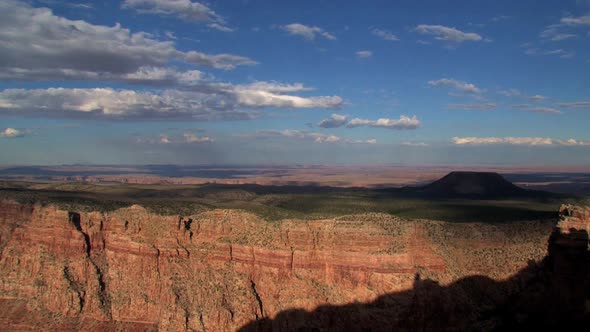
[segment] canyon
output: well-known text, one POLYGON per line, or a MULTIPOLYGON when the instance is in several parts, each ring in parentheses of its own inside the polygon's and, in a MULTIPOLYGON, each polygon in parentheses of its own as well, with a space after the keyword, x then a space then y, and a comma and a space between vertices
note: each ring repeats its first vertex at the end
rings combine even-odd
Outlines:
MULTIPOLYGON (((547 271, 550 282, 558 282, 563 302, 582 295, 576 305, 590 307, 588 276, 588 240, 590 209, 563 206, 561 220, 524 221, 512 223, 457 223, 427 220, 413 220, 377 213, 350 215, 321 220, 285 220, 269 222, 251 213, 235 209, 216 209, 189 216, 163 216, 152 213, 138 205, 107 212, 68 211, 52 205, 24 204, 4 199, 0 204, 0 322, 16 331, 44 330, 129 331, 256 331, 274 330, 289 331, 305 328, 312 330, 338 330, 346 327, 378 331, 393 326, 420 330, 435 309, 444 317, 429 321, 454 329, 480 324, 478 329, 491 330, 499 324, 496 317, 482 319, 481 311, 508 301, 516 305, 516 297, 547 271)), ((587 309, 579 319, 589 318, 587 309)), ((510 312, 521 312, 519 307, 510 312)))

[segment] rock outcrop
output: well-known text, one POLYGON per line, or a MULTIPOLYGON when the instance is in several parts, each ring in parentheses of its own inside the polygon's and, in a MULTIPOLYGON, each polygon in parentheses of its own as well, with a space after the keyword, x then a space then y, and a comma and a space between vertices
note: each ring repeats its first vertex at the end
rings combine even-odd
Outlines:
MULTIPOLYGON (((162 216, 151 214, 138 205, 108 213, 64 211, 51 206, 29 206, 3 200, 0 205, 0 320, 4 325, 23 330, 42 328, 55 330, 218 331, 271 329, 296 330, 303 326, 328 330, 343 326, 338 310, 352 303, 358 325, 368 319, 389 326, 397 325, 383 317, 397 317, 395 322, 417 322, 430 313, 429 308, 440 308, 445 301, 440 300, 438 305, 429 300, 433 293, 457 299, 456 305, 444 308, 449 326, 464 326, 457 323, 464 318, 477 319, 477 314, 465 309, 481 299, 487 305, 496 305, 519 288, 504 282, 532 261, 543 259, 552 224, 536 221, 513 224, 456 224, 422 220, 405 220, 382 214, 357 215, 327 220, 285 220, 273 224, 241 210, 214 210, 191 216, 162 216), (496 295, 490 303, 474 295, 472 287, 461 286, 451 294, 443 291, 463 278, 476 274, 487 275, 484 282, 496 295), (308 316, 327 305, 332 306, 318 319, 308 316), (382 297, 388 294, 407 294, 390 301, 382 297), (362 306, 373 301, 384 305, 362 306), (405 316, 408 308, 420 308, 405 316), (295 316, 285 313, 296 308, 295 316)), ((579 228, 588 225, 588 218, 573 216, 559 224, 579 228)), ((580 257, 573 255, 566 264, 555 254, 554 268, 564 271, 580 257)), ((569 272, 574 279, 584 272, 574 269, 569 272)))
MULTIPOLYGON (((428 185, 417 189, 416 192, 424 194, 428 196, 445 198, 464 197, 484 198, 488 199, 497 198, 520 197, 528 195, 532 196, 532 192, 519 187, 504 179, 500 174, 492 172, 478 172, 454 171, 428 185)), ((534 195, 539 196, 538 191, 534 195)))

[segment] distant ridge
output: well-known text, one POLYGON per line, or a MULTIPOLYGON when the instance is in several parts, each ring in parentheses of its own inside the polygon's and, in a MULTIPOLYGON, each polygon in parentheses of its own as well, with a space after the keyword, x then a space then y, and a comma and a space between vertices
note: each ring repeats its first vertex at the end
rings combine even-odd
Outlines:
POLYGON ((516 197, 531 196, 536 196, 544 192, 531 191, 521 188, 508 181, 499 174, 494 172, 479 172, 455 171, 432 183, 420 188, 416 188, 417 192, 434 197, 445 198, 462 197, 485 198, 491 199, 496 198, 516 197))

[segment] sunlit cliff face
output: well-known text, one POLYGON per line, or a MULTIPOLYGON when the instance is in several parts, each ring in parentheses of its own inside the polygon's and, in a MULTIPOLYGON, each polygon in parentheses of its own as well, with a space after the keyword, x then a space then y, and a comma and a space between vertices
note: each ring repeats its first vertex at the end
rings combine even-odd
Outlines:
MULTIPOLYGON (((326 326, 341 324, 338 308, 349 313, 348 303, 382 303, 371 305, 380 324, 399 326, 408 310, 433 310, 439 306, 426 306, 429 297, 448 296, 466 299, 475 296, 469 282, 460 279, 482 274, 482 292, 494 292, 496 306, 514 291, 509 284, 515 282, 525 283, 521 292, 525 292, 531 275, 520 270, 526 267, 549 271, 551 280, 561 280, 556 275, 575 260, 586 256, 562 256, 560 247, 569 246, 568 234, 552 238, 551 264, 530 265, 531 259, 540 262, 545 255, 547 239, 551 232, 551 223, 527 222, 500 225, 480 224, 465 225, 441 222, 404 220, 385 215, 372 214, 343 217, 336 220, 266 222, 253 215, 233 210, 216 210, 188 217, 155 215, 138 206, 107 212, 70 212, 52 207, 31 206, 2 202, 2 302, 9 307, 15 301, 27 301, 30 312, 25 321, 45 324, 47 315, 52 312, 62 318, 49 324, 73 324, 111 328, 118 324, 133 329, 177 330, 206 328, 228 330, 258 326, 326 326), (305 310, 311 314, 306 320, 305 312, 295 318, 287 309, 305 310), (314 312, 317 306, 335 306, 319 315, 314 312), (404 310, 406 300, 414 304, 404 310), (391 296, 389 300, 378 300, 384 296, 391 296)), ((475 323, 480 306, 458 299, 458 305, 445 308, 453 324, 475 323), (456 311, 466 313, 462 322, 456 311)), ((570 218, 559 224, 559 228, 584 226, 587 221, 570 218)), ((7 320, 23 321, 12 310, 5 313, 7 320)))

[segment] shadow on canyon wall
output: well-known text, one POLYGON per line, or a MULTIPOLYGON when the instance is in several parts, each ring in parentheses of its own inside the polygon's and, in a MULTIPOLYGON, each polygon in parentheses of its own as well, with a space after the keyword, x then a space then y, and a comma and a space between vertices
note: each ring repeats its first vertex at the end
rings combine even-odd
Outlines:
POLYGON ((484 276, 465 277, 446 286, 439 285, 435 280, 423 279, 417 272, 413 289, 384 295, 369 303, 352 303, 344 305, 323 305, 310 312, 300 309, 286 310, 278 314, 272 319, 263 317, 242 327, 240 331, 391 331, 466 331, 545 330, 554 329, 575 331, 590 323, 590 255, 587 231, 572 229, 564 233, 556 228, 550 237, 548 253, 542 261, 532 261, 518 273, 506 280, 496 281, 484 276))

